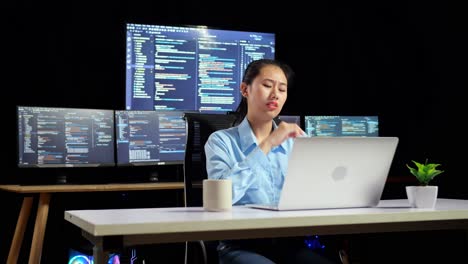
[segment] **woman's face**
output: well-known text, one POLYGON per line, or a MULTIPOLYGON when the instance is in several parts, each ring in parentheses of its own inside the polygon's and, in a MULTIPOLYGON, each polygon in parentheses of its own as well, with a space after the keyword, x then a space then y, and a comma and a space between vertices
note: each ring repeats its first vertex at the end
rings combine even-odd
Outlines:
POLYGON ((283 71, 278 67, 274 65, 267 65, 261 69, 260 73, 253 81, 251 85, 247 85, 243 84, 241 87, 242 95, 247 98, 248 108, 248 115, 252 117, 266 120, 270 120, 279 114, 287 98, 287 79, 283 71))

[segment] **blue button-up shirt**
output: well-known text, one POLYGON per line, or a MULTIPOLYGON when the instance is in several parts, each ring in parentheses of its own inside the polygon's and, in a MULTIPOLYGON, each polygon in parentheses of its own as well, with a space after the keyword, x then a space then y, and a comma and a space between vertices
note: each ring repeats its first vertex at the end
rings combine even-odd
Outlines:
MULTIPOLYGON (((233 187, 233 205, 254 204, 277 204, 279 199, 287 169, 289 154, 293 145, 293 139, 291 138, 285 141, 280 145, 273 148, 266 156, 261 149, 246 117, 238 126, 227 129, 217 131, 211 134, 205 145, 206 159, 206 167, 209 179, 231 179, 233 187)), ((273 129, 278 127, 273 123, 273 129)))

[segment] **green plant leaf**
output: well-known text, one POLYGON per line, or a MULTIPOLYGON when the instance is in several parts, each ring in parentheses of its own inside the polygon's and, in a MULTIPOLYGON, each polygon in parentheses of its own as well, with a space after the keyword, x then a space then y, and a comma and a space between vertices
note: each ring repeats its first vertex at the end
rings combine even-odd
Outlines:
POLYGON ((412 160, 412 162, 416 165, 417 169, 412 167, 410 167, 407 163, 406 165, 409 169, 411 174, 413 174, 417 179, 421 186, 422 185, 428 185, 431 180, 436 176, 444 172, 444 171, 436 169, 440 164, 431 163, 427 163, 427 158, 424 164, 412 160))

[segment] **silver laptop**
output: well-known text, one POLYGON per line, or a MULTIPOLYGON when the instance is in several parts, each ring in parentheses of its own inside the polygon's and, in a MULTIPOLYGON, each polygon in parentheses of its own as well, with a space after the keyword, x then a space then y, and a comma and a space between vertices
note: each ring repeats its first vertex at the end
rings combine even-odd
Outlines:
POLYGON ((249 207, 274 210, 292 210, 341 208, 372 207, 379 203, 388 174, 398 143, 398 137, 303 137, 295 139, 294 146, 290 158, 283 188, 278 205, 248 205, 249 207))

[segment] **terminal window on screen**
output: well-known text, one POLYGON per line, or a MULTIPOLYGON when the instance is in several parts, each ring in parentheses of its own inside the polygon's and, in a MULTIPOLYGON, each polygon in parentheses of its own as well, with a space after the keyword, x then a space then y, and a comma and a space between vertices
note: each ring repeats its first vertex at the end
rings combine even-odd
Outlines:
POLYGON ((305 116, 304 120, 305 122, 305 132, 310 136, 361 136, 366 137, 379 136, 379 125, 378 116, 305 116))
POLYGON ((21 167, 76 167, 113 166, 115 162, 114 157, 114 110, 88 109, 41 107, 17 106, 18 133, 18 165, 21 167))
POLYGON ((183 164, 185 155, 186 133, 185 121, 183 117, 184 112, 178 111, 150 111, 128 110, 123 110, 119 111, 115 111, 116 127, 117 165, 144 164, 155 164, 159 165, 166 164, 183 164))
POLYGON ((200 27, 133 24, 127 24, 126 33, 126 97, 125 102, 127 110, 176 110, 221 113, 236 110, 241 98, 239 88, 244 70, 251 61, 264 58, 275 59, 275 33, 238 31, 200 27))

